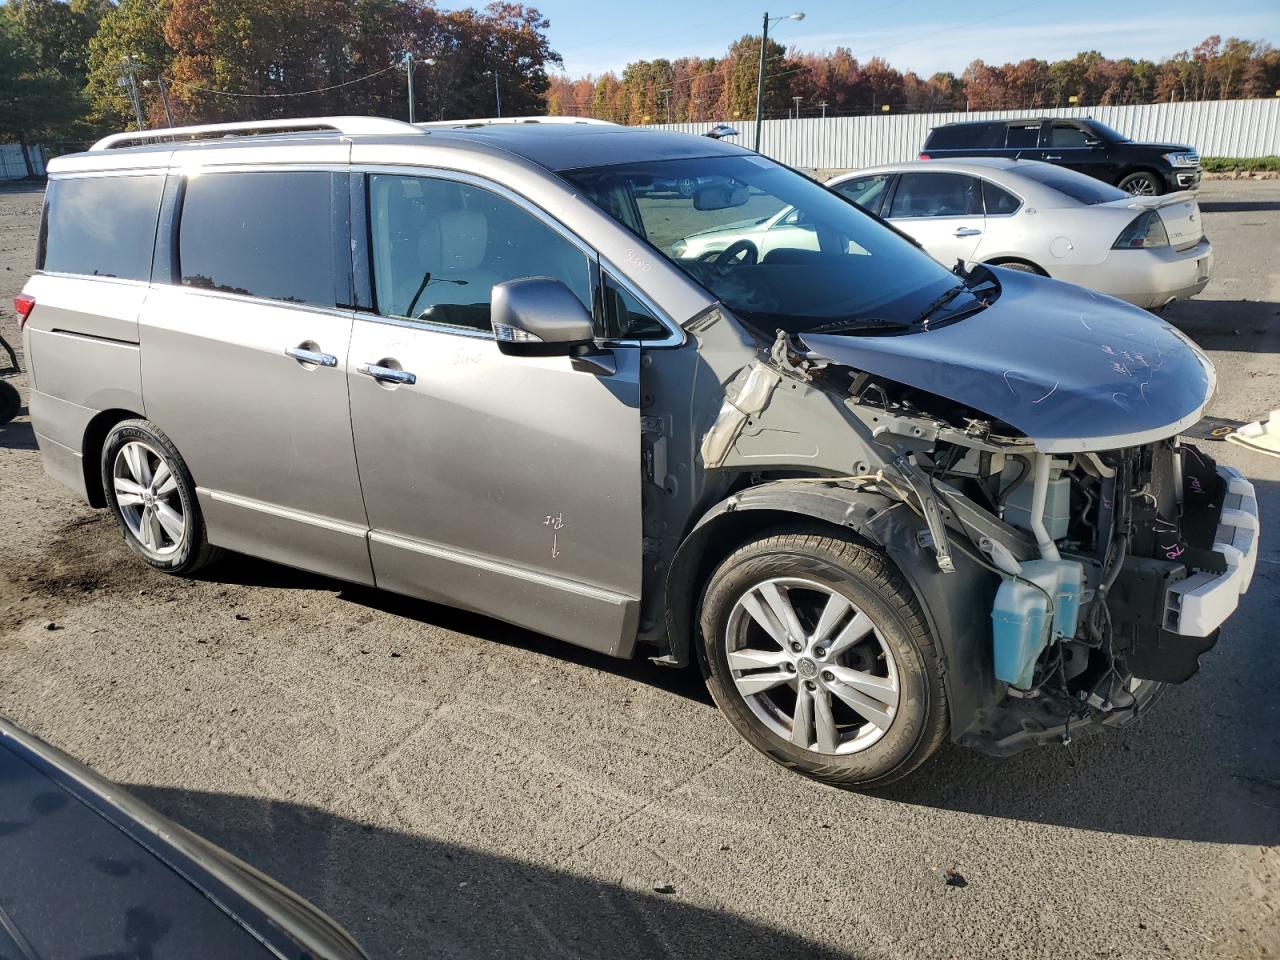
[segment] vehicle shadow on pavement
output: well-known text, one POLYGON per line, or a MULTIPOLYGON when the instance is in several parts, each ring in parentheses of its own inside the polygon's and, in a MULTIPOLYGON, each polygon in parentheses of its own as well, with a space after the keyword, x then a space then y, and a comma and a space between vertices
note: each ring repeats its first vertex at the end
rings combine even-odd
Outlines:
POLYGON ((336 580, 251 557, 236 554, 198 576, 211 582, 295 590, 308 589, 332 592, 339 600, 434 627, 533 652, 552 658, 611 673, 707 705, 714 704, 697 668, 679 669, 655 665, 639 652, 635 659, 625 660, 569 644, 477 613, 336 580))
POLYGON ((1214 300, 1196 298, 1174 303, 1160 315, 1194 340, 1202 349, 1231 351, 1252 354, 1280 353, 1280 303, 1248 300, 1214 300))
MULTIPOLYGON (((0 449, 29 450, 37 449, 37 444, 32 426, 28 420, 16 420, 0 425, 0 449)), ((25 417, 28 411, 24 407, 19 410, 18 417, 25 417)))
POLYGON ((670 957, 719 957, 834 958, 850 956, 751 920, 683 903, 684 890, 658 895, 630 876, 626 883, 586 878, 427 838, 358 823, 311 807, 250 797, 143 786, 127 787, 135 796, 285 884, 339 921, 374 958, 478 958, 564 956, 615 960, 670 957))
POLYGON ((1202 212, 1215 213, 1265 211, 1280 210, 1280 201, 1254 201, 1223 200, 1201 202, 1199 205, 1202 212))

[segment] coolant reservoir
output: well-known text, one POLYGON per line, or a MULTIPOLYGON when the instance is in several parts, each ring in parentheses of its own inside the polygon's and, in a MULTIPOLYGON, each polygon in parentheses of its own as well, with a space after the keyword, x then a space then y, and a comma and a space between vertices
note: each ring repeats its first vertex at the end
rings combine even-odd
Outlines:
POLYGON ((1067 560, 1035 560, 1022 563, 1022 580, 1006 579, 998 589, 992 611, 995 673, 997 678, 1017 688, 1029 689, 1033 681, 1035 662, 1054 633, 1070 639, 1076 634, 1085 572, 1079 562, 1067 560), (1053 598, 1053 610, 1051 615, 1048 596, 1053 598))

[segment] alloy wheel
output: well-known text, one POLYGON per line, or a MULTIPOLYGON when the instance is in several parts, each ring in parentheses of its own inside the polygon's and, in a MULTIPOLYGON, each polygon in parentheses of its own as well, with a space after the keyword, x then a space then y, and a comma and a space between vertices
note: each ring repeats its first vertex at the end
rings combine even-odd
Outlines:
POLYGON ((170 556, 182 546, 186 533, 186 517, 178 488, 178 481, 166 461, 150 446, 142 441, 130 440, 117 450, 112 469, 112 483, 119 512, 129 530, 144 550, 154 558, 170 556))
POLYGON ((766 580, 751 587, 736 601, 727 622, 724 639, 728 664, 735 687, 753 714, 773 733, 798 747, 824 755, 847 755, 864 751, 880 740, 892 725, 900 700, 899 672, 889 649, 872 620, 840 592, 810 579, 790 577, 766 580))
POLYGON ((1156 195, 1156 185, 1152 178, 1147 176, 1140 176, 1129 180, 1125 190, 1131 195, 1138 196, 1152 196, 1156 195))

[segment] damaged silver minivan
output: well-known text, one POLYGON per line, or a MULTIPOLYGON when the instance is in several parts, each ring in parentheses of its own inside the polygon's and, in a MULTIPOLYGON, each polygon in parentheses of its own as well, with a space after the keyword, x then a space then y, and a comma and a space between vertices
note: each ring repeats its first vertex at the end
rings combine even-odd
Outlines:
POLYGON ((1136 719, 1168 685, 1190 679, 1250 581, 1257 551, 1257 505, 1250 482, 1177 438, 1203 414, 1216 378, 1208 358, 1174 327, 1132 306, 1045 278, 997 269, 950 271, 889 225, 782 165, 722 141, 582 121, 413 125, 367 118, 327 118, 116 135, 52 164, 36 271, 18 299, 33 382, 30 409, 47 471, 114 515, 130 548, 152 567, 188 575, 226 549, 484 613, 612 655, 700 665, 716 702, 741 736, 780 763, 828 783, 869 788, 906 776, 948 738, 999 756, 1136 719), (786 207, 788 216, 721 251, 685 256, 698 232, 767 222, 786 207))

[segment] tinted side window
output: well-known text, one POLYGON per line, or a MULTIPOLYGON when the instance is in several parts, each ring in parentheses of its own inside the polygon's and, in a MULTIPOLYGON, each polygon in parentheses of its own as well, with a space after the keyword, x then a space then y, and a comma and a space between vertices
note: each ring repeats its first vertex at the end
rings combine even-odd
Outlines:
POLYGON ((833 187, 836 192, 864 208, 878 213, 882 204, 885 191, 892 175, 888 174, 879 174, 848 180, 833 187))
POLYGON ((38 267, 50 271, 148 281, 150 276, 157 217, 165 179, 163 175, 57 179, 50 180, 45 203, 45 237, 43 260, 38 267))
POLYGON ((249 173, 209 173, 187 179, 179 229, 180 276, 182 285, 299 303, 332 306, 335 301, 333 257, 331 174, 324 172, 257 172, 249 173))
POLYGON ((948 217, 982 214, 982 205, 979 184, 975 178, 966 175, 951 173, 912 172, 902 174, 891 205, 890 218, 948 217))
POLYGON ((1016 196, 990 182, 983 180, 982 189, 986 215, 1008 215, 1014 213, 1019 209, 1021 202, 1016 196))
POLYGON ((1049 140, 1049 147, 1068 148, 1085 147, 1089 135, 1082 129, 1074 125, 1054 123, 1051 128, 1049 140))
POLYGON ((605 302, 605 338, 612 340, 660 340, 668 336, 668 331, 646 306, 611 277, 606 274, 604 278, 605 302))
POLYGON ((1003 146, 1004 128, 1003 124, 978 122, 935 128, 926 140, 925 150, 966 149, 982 149, 999 148, 1003 146))
POLYGON ((1006 140, 1006 149, 1035 148, 1038 144, 1040 124, 1012 124, 1008 126, 1006 140))
POLYGON ((371 247, 377 311, 384 315, 489 330, 491 290, 496 283, 536 276, 556 278, 565 283, 589 311, 592 304, 589 261, 581 250, 530 213, 488 190, 447 180, 395 175, 369 175, 371 247))

